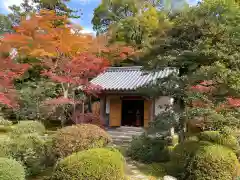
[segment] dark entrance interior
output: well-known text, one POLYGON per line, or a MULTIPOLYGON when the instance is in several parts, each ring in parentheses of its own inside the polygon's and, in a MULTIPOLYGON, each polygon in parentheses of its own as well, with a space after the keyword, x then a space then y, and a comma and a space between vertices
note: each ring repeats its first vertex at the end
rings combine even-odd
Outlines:
POLYGON ((133 126, 140 127, 144 126, 144 100, 122 100, 122 126, 133 126))

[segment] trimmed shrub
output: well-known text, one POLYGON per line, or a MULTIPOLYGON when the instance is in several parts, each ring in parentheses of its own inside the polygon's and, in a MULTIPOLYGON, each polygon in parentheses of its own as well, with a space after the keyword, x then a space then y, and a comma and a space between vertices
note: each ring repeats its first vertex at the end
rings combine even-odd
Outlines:
POLYGON ((227 147, 231 149, 235 152, 237 152, 239 149, 240 148, 239 145, 237 138, 229 134, 222 134, 218 131, 203 131, 205 132, 201 132, 198 136, 199 140, 203 141, 207 141, 211 142, 215 144, 219 144, 227 147))
POLYGON ((209 145, 211 146, 206 146, 198 150, 195 156, 194 156, 186 169, 186 174, 185 178, 182 179, 187 180, 193 180, 191 179, 198 180, 232 180, 236 178, 238 174, 239 170, 239 163, 237 158, 233 151, 228 148, 225 147, 220 145, 209 145))
POLYGON ((11 132, 12 129, 11 126, 6 126, 0 125, 0 132, 4 133, 8 133, 11 132))
POLYGON ((0 127, 1 125, 4 126, 11 126, 13 124, 12 121, 6 120, 2 117, 0 117, 0 127))
POLYGON ((19 123, 15 125, 10 134, 12 136, 19 136, 23 134, 37 133, 41 135, 43 135, 45 132, 45 128, 43 124, 37 121, 20 121, 19 123))
POLYGON ((199 149, 206 146, 211 145, 211 143, 206 141, 193 141, 188 140, 190 141, 185 141, 181 143, 180 143, 176 146, 174 148, 171 153, 171 162, 167 164, 166 169, 168 173, 169 174, 180 179, 185 176, 185 170, 187 166, 198 150, 199 149))
POLYGON ((143 162, 162 162, 167 160, 166 153, 166 152, 164 149, 166 144, 167 144, 166 140, 165 140, 158 138, 151 138, 147 136, 144 134, 143 134, 140 136, 134 137, 127 151, 127 155, 131 157, 131 158, 135 160, 139 160, 143 162))
POLYGON ((24 169, 21 164, 16 161, 12 159, 4 158, 0 158, 0 179, 3 180, 25 180, 25 174, 24 169))
POLYGON ((12 142, 10 138, 0 138, 0 157, 11 157, 10 146, 11 142, 12 142))
POLYGON ((73 153, 74 152, 76 152, 93 148, 98 148, 106 146, 106 145, 112 141, 110 137, 104 130, 99 127, 95 125, 89 124, 83 124, 81 125, 76 125, 65 127, 57 131, 53 138, 53 153, 54 151, 58 159, 60 157, 65 157, 73 153))
POLYGON ((12 157, 23 164, 26 168, 27 172, 27 175, 35 175, 42 171, 46 166, 46 164, 52 159, 49 159, 47 151, 47 144, 45 140, 37 134, 36 133, 34 134, 25 134, 18 137, 12 140, 11 144, 9 146, 9 152, 11 156, 12 157))
POLYGON ((0 117, 0 132, 4 132, 5 133, 10 131, 11 129, 12 122, 8 120, 6 120, 2 117, 0 117))
POLYGON ((124 180, 124 159, 120 152, 116 150, 105 148, 95 148, 97 149, 92 149, 85 151, 78 152, 71 155, 60 161, 55 170, 52 177, 52 180, 109 180, 124 180))

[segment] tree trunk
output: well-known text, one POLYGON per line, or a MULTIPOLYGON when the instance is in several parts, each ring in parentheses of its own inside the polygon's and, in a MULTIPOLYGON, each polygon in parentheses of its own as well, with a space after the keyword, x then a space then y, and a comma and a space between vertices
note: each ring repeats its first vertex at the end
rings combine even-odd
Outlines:
POLYGON ((85 107, 84 109, 85 104, 84 106, 84 100, 82 103, 82 122, 81 123, 85 122, 84 121, 84 119, 85 111, 84 113, 85 107))
MULTIPOLYGON (((183 142, 185 138, 186 128, 186 122, 183 116, 180 116, 179 121, 180 126, 179 137, 179 142, 183 142)), ((183 99, 179 99, 178 101, 180 109, 181 114, 183 114, 183 112, 185 108, 184 100, 183 99)))
POLYGON ((64 98, 68 98, 68 90, 65 90, 64 93, 64 98))

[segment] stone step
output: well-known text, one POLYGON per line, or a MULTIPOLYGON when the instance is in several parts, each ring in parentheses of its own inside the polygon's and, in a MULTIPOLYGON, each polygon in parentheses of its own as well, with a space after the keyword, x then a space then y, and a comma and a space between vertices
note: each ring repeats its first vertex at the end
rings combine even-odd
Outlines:
POLYGON ((113 143, 117 145, 125 146, 129 146, 129 145, 132 140, 133 136, 140 136, 144 131, 144 129, 143 128, 135 127, 120 127, 116 128, 111 128, 107 129, 108 134, 109 133, 113 140, 113 143))
POLYGON ((132 139, 125 139, 117 138, 112 141, 117 142, 123 142, 130 143, 132 139))
POLYGON ((107 131, 111 131, 124 132, 138 132, 141 133, 146 131, 143 130, 138 130, 124 129, 107 129, 107 131))
POLYGON ((130 137, 134 136, 138 136, 142 134, 142 132, 125 132, 111 131, 106 131, 112 136, 130 136, 130 137))
POLYGON ((113 140, 118 139, 128 140, 132 140, 132 137, 130 136, 111 136, 113 140))
POLYGON ((122 132, 128 131, 133 132, 144 132, 144 128, 134 127, 126 127, 128 126, 124 127, 112 128, 106 129, 111 131, 112 130, 122 132))
POLYGON ((119 139, 115 139, 117 140, 113 141, 113 144, 117 145, 121 145, 128 146, 130 145, 131 141, 123 140, 119 139))

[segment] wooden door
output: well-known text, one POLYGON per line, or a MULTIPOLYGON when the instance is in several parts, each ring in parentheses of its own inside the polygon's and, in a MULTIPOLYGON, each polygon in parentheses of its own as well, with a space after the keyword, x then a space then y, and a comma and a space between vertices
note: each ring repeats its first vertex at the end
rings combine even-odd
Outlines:
POLYGON ((151 113, 151 103, 153 103, 149 100, 145 100, 144 103, 144 127, 148 127, 150 121, 151 113))
POLYGON ((110 99, 110 126, 112 127, 116 127, 121 126, 121 120, 122 116, 121 118, 122 112, 122 103, 120 99, 120 97, 114 97, 110 99))

